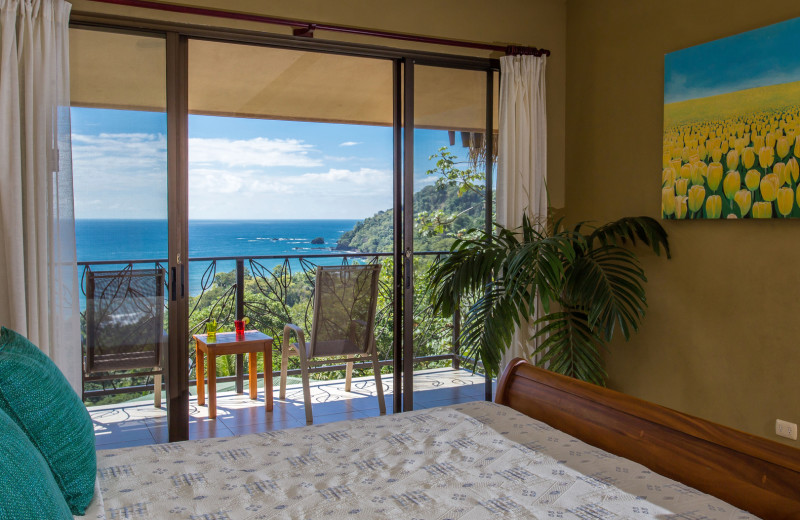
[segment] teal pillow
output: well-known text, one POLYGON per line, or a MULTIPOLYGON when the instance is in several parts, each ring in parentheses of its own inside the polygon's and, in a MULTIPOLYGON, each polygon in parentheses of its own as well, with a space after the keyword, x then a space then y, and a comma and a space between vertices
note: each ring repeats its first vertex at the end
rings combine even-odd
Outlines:
POLYGON ((17 520, 60 519, 72 520, 73 516, 46 462, 27 436, 7 414, 0 410, 0 518, 17 520))
POLYGON ((73 514, 82 515, 93 498, 96 470, 96 458, 93 426, 87 410, 62 373, 48 357, 24 337, 2 326, 0 330, 0 407, 18 426, 25 433, 47 463, 66 502, 73 514))

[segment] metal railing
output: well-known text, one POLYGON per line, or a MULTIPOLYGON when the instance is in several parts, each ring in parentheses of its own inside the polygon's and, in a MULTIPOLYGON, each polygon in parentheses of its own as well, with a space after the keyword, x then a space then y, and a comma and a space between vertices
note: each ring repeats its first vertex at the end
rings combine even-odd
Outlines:
MULTIPOLYGON (((376 326, 376 342, 382 366, 392 366, 392 311, 393 293, 391 253, 336 253, 334 254, 242 256, 191 258, 189 262, 190 311, 188 336, 190 367, 190 385, 197 384, 193 377, 196 361, 193 335, 204 332, 207 320, 216 319, 219 331, 233 330, 233 320, 247 315, 251 321, 250 326, 274 337, 273 353, 280 353, 283 325, 294 322, 310 331, 315 270, 318 265, 362 263, 382 263, 376 326)), ((448 362, 453 369, 459 369, 462 362, 474 362, 461 356, 459 341, 461 321, 458 312, 450 322, 433 315, 425 297, 427 277, 430 261, 448 252, 421 252, 415 254, 417 279, 414 315, 415 365, 448 362)), ((98 380, 84 380, 84 399, 94 399, 112 395, 154 391, 152 374, 115 373, 98 380)), ((168 263, 166 259, 149 260, 109 260, 77 263, 84 270, 80 286, 83 292, 85 275, 89 269, 149 265, 161 268, 168 263)), ((217 382, 235 381, 237 391, 242 392, 246 374, 242 355, 232 355, 223 361, 229 365, 232 357, 235 365, 218 377, 217 382)), ((344 372, 345 364, 315 367, 311 372, 318 373, 344 372)), ((296 360, 290 359, 289 375, 298 375, 300 371, 296 360)), ((353 369, 371 369, 371 364, 355 364, 353 369)), ((81 328, 85 329, 83 294, 81 328)), ((280 374, 273 365, 272 374, 276 378, 280 374)), ((280 356, 273 355, 273 363, 280 360, 280 356)))

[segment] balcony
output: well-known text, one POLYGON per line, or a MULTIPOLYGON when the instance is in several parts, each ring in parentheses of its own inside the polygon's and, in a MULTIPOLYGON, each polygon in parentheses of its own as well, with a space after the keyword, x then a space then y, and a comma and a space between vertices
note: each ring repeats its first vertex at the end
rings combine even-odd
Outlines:
MULTIPOLYGON (((206 406, 198 406, 196 396, 194 335, 203 332, 208 319, 216 319, 220 331, 232 331, 235 316, 250 316, 250 326, 274 337, 272 367, 266 367, 276 383, 280 366, 280 346, 284 323, 295 323, 310 331, 315 268, 338 263, 382 263, 376 325, 376 338, 387 405, 390 412, 393 392, 392 362, 393 340, 392 328, 393 294, 391 254, 344 254, 198 258, 190 260, 189 372, 190 398, 190 438, 234 435, 305 425, 302 392, 299 377, 290 382, 286 400, 275 400, 274 412, 264 413, 264 388, 259 389, 259 400, 251 401, 246 394, 247 380, 242 356, 221 356, 217 364, 218 398, 218 418, 209 421, 206 406)), ((416 274, 414 320, 414 402, 417 409, 479 399, 485 397, 485 379, 478 363, 476 373, 460 368, 462 364, 473 367, 472 360, 464 358, 459 351, 460 316, 447 320, 433 315, 427 303, 427 271, 433 260, 442 253, 417 253, 414 260, 416 274)), ((84 398, 95 426, 98 448, 167 442, 166 411, 153 406, 153 376, 146 371, 138 374, 127 372, 84 377, 84 398)), ((366 417, 379 414, 371 368, 364 364, 355 366, 353 392, 344 392, 344 364, 312 369, 312 395, 315 423, 366 417)), ((125 268, 161 267, 167 260, 116 260, 104 262, 80 262, 83 272, 125 268)), ((295 358, 290 358, 289 376, 299 376, 299 364, 295 358)), ((265 368, 259 358, 259 383, 265 368)), ((171 288, 165 287, 165 304, 171 288)))

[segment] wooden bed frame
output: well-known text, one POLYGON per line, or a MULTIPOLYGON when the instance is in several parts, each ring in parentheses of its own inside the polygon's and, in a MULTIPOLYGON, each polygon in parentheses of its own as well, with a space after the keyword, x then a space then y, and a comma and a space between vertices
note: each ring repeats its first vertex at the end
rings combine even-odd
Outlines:
POLYGON ((518 357, 510 363, 497 384, 496 402, 513 408, 590 444, 639 463, 658 473, 720 498, 733 505, 766 519, 800 519, 800 450, 682 413, 617 392, 537 368, 518 357))

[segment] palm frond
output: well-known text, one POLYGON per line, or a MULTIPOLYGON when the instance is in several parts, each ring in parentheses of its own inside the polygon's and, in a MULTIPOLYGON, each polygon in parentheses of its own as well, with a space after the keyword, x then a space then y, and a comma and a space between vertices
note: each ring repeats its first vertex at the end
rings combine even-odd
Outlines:
POLYGON ((628 240, 635 246, 637 239, 649 247, 659 256, 662 246, 667 258, 671 258, 666 232, 656 219, 645 216, 638 217, 626 217, 604 225, 594 230, 588 238, 588 243, 592 248, 596 240, 602 246, 610 244, 614 245, 625 244, 628 240))
POLYGON ((483 291, 484 287, 492 280, 494 272, 498 271, 506 255, 506 248, 499 237, 493 237, 484 233, 483 239, 457 240, 454 244, 449 255, 437 259, 433 266, 430 281, 432 287, 431 296, 431 302, 433 306, 433 312, 441 312, 444 316, 449 317, 459 308, 459 303, 466 295, 483 291))
POLYGON ((463 354, 476 360, 480 358, 489 374, 498 374, 501 356, 510 344, 515 327, 520 324, 520 315, 514 302, 500 285, 493 284, 470 308, 462 328, 460 338, 463 354))
POLYGON ((593 331, 586 314, 576 309, 568 309, 563 311, 547 314, 534 323, 538 330, 531 339, 542 341, 533 353, 539 357, 539 364, 546 366, 552 371, 601 385, 605 385, 605 376, 600 349, 603 342, 593 331))
POLYGON ((615 329, 618 325, 627 340, 630 336, 631 330, 638 330, 639 323, 644 316, 646 307, 646 298, 643 284, 646 278, 635 255, 621 246, 607 245, 593 250, 575 260, 567 271, 567 279, 564 291, 564 298, 568 305, 581 309, 587 314, 587 321, 592 330, 599 329, 605 341, 611 341, 615 329))

